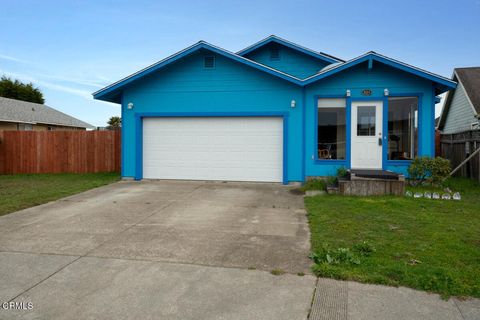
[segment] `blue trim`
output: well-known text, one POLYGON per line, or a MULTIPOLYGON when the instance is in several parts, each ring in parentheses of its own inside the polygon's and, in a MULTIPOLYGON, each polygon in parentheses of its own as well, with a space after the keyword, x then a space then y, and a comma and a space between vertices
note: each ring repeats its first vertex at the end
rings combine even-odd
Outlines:
POLYGON ((388 157, 388 104, 388 96, 384 96, 383 99, 383 113, 382 118, 383 116, 382 123, 382 166, 383 170, 386 170, 388 157))
POLYGON ((409 166, 411 164, 412 160, 387 160, 386 163, 387 165, 402 166, 409 166))
POLYGON ((143 177, 143 118, 152 117, 233 117, 283 117, 283 171, 282 169, 283 175, 282 181, 285 185, 289 183, 288 176, 288 122, 289 114, 286 112, 172 112, 174 113, 166 112, 144 112, 140 113, 135 113, 136 151, 135 159, 136 161, 135 180, 141 180, 143 177))
POLYGON ((274 35, 268 37, 244 49, 240 50, 237 54, 243 56, 264 46, 273 42, 284 46, 297 51, 313 57, 329 63, 344 62, 340 59, 336 59, 333 57, 324 55, 313 50, 303 47, 299 45, 286 40, 280 38, 274 35))
POLYGON ((115 99, 110 94, 124 86, 164 67, 178 60, 199 50, 204 49, 211 51, 217 54, 270 74, 301 86, 302 81, 295 77, 260 64, 233 53, 212 45, 203 41, 201 41, 196 44, 185 49, 137 72, 108 86, 93 93, 94 100, 95 99, 114 102, 119 102, 115 99))
POLYGON ((307 113, 306 106, 306 96, 305 87, 303 87, 302 90, 302 142, 302 181, 303 183, 306 179, 306 129, 306 111, 307 113))
POLYGON ((136 151, 136 161, 135 168, 136 166, 135 175, 135 180, 141 180, 143 177, 143 120, 142 122, 143 118, 140 114, 135 114, 135 129, 136 151))
POLYGON ((350 169, 351 167, 351 112, 352 98, 347 96, 346 101, 346 161, 346 167, 350 169))
POLYGON ((437 98, 441 99, 440 97, 436 97, 435 94, 435 87, 432 83, 432 107, 431 118, 433 129, 433 138, 432 136, 433 141, 431 149, 431 156, 434 157, 436 156, 436 152, 435 154, 436 148, 436 136, 435 129, 436 131, 435 120, 435 105, 437 102, 437 98))
MULTIPOLYGON (((121 161, 120 168, 120 173, 121 177, 125 177, 125 168, 124 164, 125 158, 125 131, 123 128, 124 123, 122 123, 121 134, 121 150, 120 154, 121 156, 120 163, 121 161)), ((127 117, 124 116, 125 112, 124 98, 122 93, 121 97, 121 101, 120 105, 121 109, 121 122, 123 122, 126 118, 127 117)))
POLYGON ((454 81, 438 76, 432 74, 418 69, 387 57, 381 56, 372 52, 365 55, 351 60, 338 66, 321 73, 315 76, 310 77, 303 81, 304 86, 337 73, 354 66, 366 61, 374 60, 390 66, 421 77, 425 78, 429 80, 440 84, 446 87, 446 91, 450 89, 454 89, 456 87, 456 83, 454 81))

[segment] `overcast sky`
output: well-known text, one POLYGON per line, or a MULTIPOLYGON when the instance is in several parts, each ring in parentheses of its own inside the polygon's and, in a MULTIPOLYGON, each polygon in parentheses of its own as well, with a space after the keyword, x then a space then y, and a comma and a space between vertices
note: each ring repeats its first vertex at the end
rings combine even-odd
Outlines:
POLYGON ((0 0, 0 73, 26 81, 31 81, 43 91, 47 104, 97 126, 104 126, 111 115, 120 115, 118 105, 92 100, 91 93, 105 86, 200 40, 204 40, 232 51, 237 51, 269 35, 274 34, 315 50, 326 52, 347 60, 372 50, 450 78, 454 67, 480 66, 480 0, 419 0, 303 1, 220 0, 216 1, 117 1, 54 1, 0 0))

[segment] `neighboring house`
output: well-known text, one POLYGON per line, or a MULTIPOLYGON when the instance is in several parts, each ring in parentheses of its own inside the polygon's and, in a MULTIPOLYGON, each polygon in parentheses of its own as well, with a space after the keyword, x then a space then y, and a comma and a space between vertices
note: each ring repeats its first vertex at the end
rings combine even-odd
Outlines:
POLYGON ((285 183, 304 180, 308 177, 334 175, 339 167, 381 169, 404 173, 414 156, 434 156, 434 120, 436 96, 457 86, 454 81, 374 52, 369 52, 348 61, 308 49, 277 37, 271 36, 237 53, 231 52, 202 41, 94 93, 95 99, 121 104, 122 124, 122 176, 136 178, 250 181, 272 181, 285 183))
POLYGON ((93 129, 94 127, 87 123, 70 116, 50 107, 45 105, 18 100, 0 97, 0 130, 80 130, 93 129))
POLYGON ((452 76, 453 80, 458 82, 457 89, 448 92, 443 110, 441 116, 438 128, 445 134, 450 134, 480 129, 479 121, 480 113, 480 67, 472 67, 468 68, 456 68, 452 76))

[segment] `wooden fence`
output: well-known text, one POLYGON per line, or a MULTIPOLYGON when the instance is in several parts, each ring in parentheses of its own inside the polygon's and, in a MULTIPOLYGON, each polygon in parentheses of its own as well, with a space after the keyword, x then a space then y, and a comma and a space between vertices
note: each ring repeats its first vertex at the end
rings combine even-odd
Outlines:
POLYGON ((121 137, 120 130, 117 131, 0 131, 0 174, 37 173, 84 173, 107 172, 120 172, 120 146, 121 137))
MULTIPOLYGON (((475 130, 473 131, 469 131, 453 134, 442 134, 440 139, 441 147, 441 156, 451 161, 452 169, 456 167, 480 146, 480 130, 475 130)), ((480 181, 480 155, 476 155, 455 174, 455 176, 468 177, 480 181)))

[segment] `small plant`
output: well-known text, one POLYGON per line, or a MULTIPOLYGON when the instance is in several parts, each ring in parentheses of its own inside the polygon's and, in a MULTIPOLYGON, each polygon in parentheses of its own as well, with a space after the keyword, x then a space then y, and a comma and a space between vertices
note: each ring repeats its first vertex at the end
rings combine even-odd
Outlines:
POLYGON ((249 265, 248 270, 256 270, 256 267, 252 266, 250 266, 249 265))
POLYGON ((350 264, 359 265, 360 261, 356 255, 348 248, 340 248, 333 250, 329 249, 325 249, 319 253, 311 253, 310 258, 317 264, 322 264, 324 263, 333 265, 346 264, 350 264))
POLYGON ((276 275, 277 276, 285 274, 285 271, 281 269, 272 269, 270 273, 273 275, 276 275))
POLYGON ((375 247, 370 243, 367 241, 363 241, 359 243, 354 245, 353 248, 353 249, 361 255, 364 256, 369 256, 376 251, 375 247))
POLYGON ((342 178, 346 177, 348 173, 348 171, 345 167, 341 167, 337 169, 337 177, 342 178))
POLYGON ((325 180, 323 179, 309 179, 311 180, 307 180, 303 186, 302 185, 301 189, 303 192, 310 190, 326 190, 327 184, 325 180))
POLYGON ((305 276, 305 273, 303 272, 298 272, 297 275, 300 276, 305 276))
POLYGON ((409 166, 408 171, 410 181, 413 186, 417 186, 422 183, 426 182, 432 185, 437 185, 442 183, 449 175, 451 170, 450 161, 446 159, 439 157, 434 158, 424 157, 416 157, 409 166))

